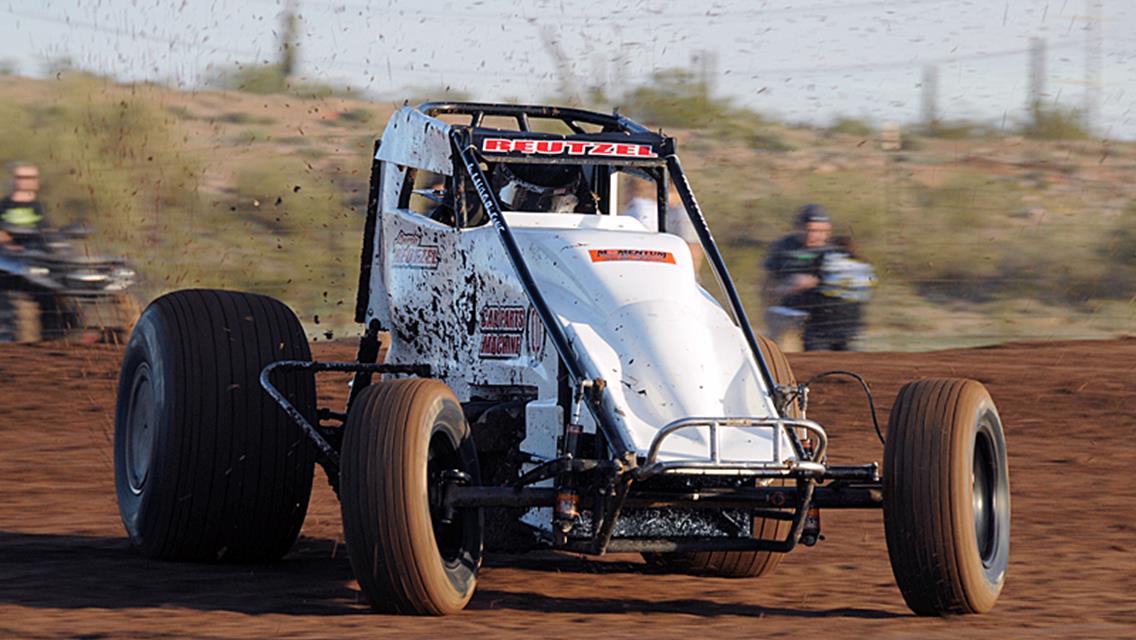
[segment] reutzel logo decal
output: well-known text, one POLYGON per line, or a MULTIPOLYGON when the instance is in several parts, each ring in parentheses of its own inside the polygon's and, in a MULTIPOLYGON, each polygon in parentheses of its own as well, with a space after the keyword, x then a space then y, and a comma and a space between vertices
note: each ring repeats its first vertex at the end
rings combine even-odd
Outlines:
POLYGON ((421 234, 402 232, 395 238, 392 253, 392 266, 397 267, 424 269, 436 269, 440 261, 440 250, 438 246, 424 244, 421 234))
POLYGON ((651 262, 672 264, 676 263, 674 256, 671 252, 652 250, 630 249, 593 249, 588 251, 593 262, 627 261, 640 262, 651 262))
POLYGON ((526 346, 531 355, 538 358, 543 352, 545 337, 544 328, 534 310, 520 306, 489 305, 482 308, 478 315, 478 324, 481 334, 479 357, 490 359, 503 359, 519 357, 526 346))
POLYGON ((516 139, 500 138, 487 138, 482 141, 482 151, 489 153, 506 153, 513 152, 526 154, 640 158, 654 158, 658 156, 649 145, 585 141, 516 139))

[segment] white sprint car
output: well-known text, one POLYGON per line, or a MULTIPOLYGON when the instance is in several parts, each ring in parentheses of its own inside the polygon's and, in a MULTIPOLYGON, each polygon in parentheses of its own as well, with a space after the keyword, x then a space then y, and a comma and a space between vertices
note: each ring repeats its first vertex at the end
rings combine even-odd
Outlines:
POLYGON ((151 303, 133 331, 121 370, 115 444, 117 490, 123 521, 132 540, 147 555, 166 558, 253 560, 278 559, 290 549, 304 520, 315 463, 322 464, 339 495, 351 565, 365 595, 381 611, 440 614, 461 610, 473 595, 483 552, 555 549, 586 553, 639 552, 658 568, 737 577, 766 575, 796 545, 817 543, 821 509, 882 507, 893 573, 909 606, 918 614, 978 613, 992 608, 1003 585, 1009 554, 1010 512, 1005 442, 997 410, 981 383, 963 379, 925 379, 903 387, 890 413, 883 464, 829 465, 825 428, 805 417, 808 385, 796 382, 785 357, 773 343, 755 335, 675 153, 675 141, 621 116, 542 106, 432 103, 396 111, 376 144, 356 315, 365 328, 356 362, 313 362, 302 327, 285 305, 260 295, 211 290, 176 291, 151 303), (667 201, 673 188, 722 291, 723 304, 698 285, 687 240, 668 232, 667 201), (347 411, 316 408, 315 373, 329 370, 355 373, 347 411), (647 193, 657 217, 621 215, 621 192, 647 193), (383 363, 380 337, 390 335, 383 363))

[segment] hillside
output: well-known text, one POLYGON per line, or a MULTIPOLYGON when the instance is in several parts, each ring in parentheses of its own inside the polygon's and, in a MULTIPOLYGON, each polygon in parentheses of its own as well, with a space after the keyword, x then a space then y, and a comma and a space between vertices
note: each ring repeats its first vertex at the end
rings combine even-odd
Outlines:
MULTIPOLYGON (((995 342, 1013 338, 1102 337, 1133 331, 1136 315, 1136 144, 1094 141, 1042 142, 1001 135, 977 139, 943 139, 906 136, 901 151, 883 151, 875 133, 849 126, 830 131, 772 123, 753 117, 735 115, 697 129, 667 129, 679 138, 683 161, 749 307, 757 312, 764 246, 786 231, 792 210, 804 202, 820 202, 833 212, 838 232, 853 236, 862 254, 876 265, 881 277, 863 347, 900 349, 995 342)), ((84 219, 99 229, 90 250, 126 254, 145 276, 142 297, 192 285, 248 288, 276 295, 300 309, 310 332, 354 331, 350 323, 371 148, 394 105, 337 97, 312 98, 209 91, 185 92, 149 85, 126 86, 83 75, 62 75, 50 81, 0 77, 0 158, 37 161, 43 170, 46 203, 55 223, 84 219)))

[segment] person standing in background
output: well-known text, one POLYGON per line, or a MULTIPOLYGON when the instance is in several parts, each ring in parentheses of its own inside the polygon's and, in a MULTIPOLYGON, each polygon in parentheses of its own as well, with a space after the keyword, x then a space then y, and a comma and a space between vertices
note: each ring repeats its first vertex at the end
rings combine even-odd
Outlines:
POLYGON ((830 250, 824 253, 821 263, 821 274, 819 290, 825 301, 811 312, 815 316, 809 320, 821 328, 820 335, 812 341, 814 349, 841 351, 851 350, 863 326, 863 308, 871 296, 871 289, 875 286, 876 280, 873 268, 857 256, 852 239, 846 236, 832 237, 830 250))
POLYGON ((701 266, 705 256, 703 248, 691 222, 686 210, 676 190, 672 188, 668 193, 668 205, 666 221, 666 231, 683 239, 687 244, 691 252, 693 268, 696 278, 700 272, 701 266))
POLYGON ((622 182, 626 187, 628 202, 626 206, 620 213, 636 219, 650 232, 658 232, 658 204, 653 191, 654 184, 633 176, 629 176, 622 182))
POLYGON ((31 242, 46 225, 46 218, 42 204, 38 201, 39 183, 39 170, 34 164, 23 162, 15 162, 10 165, 11 179, 11 191, 0 200, 0 245, 18 251, 31 242))
POLYGON ((803 329, 803 346, 806 351, 831 349, 830 326, 827 322, 825 308, 829 301, 823 294, 821 286, 822 270, 825 254, 832 250, 829 241, 832 228, 831 219, 824 208, 816 204, 806 204, 797 211, 795 222, 796 230, 778 240, 771 246, 764 265, 767 272, 766 287, 771 304, 767 309, 766 321, 771 337, 781 343, 799 329, 803 329))

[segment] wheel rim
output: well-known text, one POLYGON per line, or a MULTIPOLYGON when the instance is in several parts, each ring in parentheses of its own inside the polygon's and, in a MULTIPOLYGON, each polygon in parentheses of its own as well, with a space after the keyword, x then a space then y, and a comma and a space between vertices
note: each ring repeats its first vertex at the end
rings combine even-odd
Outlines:
POLYGON ((156 427, 153 420, 154 410, 154 396, 149 364, 143 363, 136 370, 130 393, 129 414, 126 423, 127 430, 125 442, 126 448, 125 457, 126 475, 131 492, 138 496, 142 493, 150 470, 156 427))
POLYGON ((972 501, 976 540, 979 555, 985 568, 991 568, 999 550, 999 510, 1002 506, 998 497, 999 473, 998 458, 988 425, 983 425, 987 428, 980 429, 977 434, 974 448, 972 474, 972 501))
POLYGON ((444 432, 436 431, 430 441, 427 466, 428 496, 432 526, 436 544, 442 558, 448 564, 458 563, 461 559, 464 549, 464 518, 462 509, 454 510, 449 522, 444 522, 445 512, 443 501, 446 482, 445 471, 462 468, 461 457, 450 439, 444 432))

